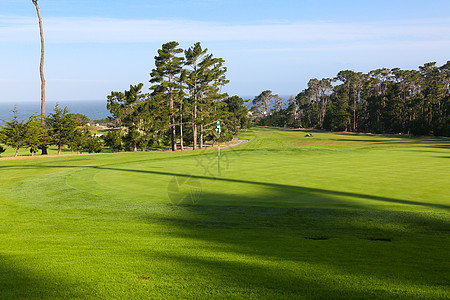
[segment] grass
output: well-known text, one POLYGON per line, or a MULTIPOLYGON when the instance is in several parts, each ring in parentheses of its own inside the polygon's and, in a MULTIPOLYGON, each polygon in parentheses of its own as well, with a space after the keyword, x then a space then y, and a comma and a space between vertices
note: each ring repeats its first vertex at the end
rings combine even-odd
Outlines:
POLYGON ((314 137, 304 137, 304 131, 255 128, 240 137, 250 139, 249 143, 223 151, 219 175, 216 151, 131 153, 73 156, 0 161, 0 299, 119 299, 123 298, 198 299, 206 298, 225 299, 293 299, 304 298, 379 299, 384 298, 417 299, 450 297, 450 213, 449 169, 450 143, 449 139, 340 134, 313 132, 314 137))

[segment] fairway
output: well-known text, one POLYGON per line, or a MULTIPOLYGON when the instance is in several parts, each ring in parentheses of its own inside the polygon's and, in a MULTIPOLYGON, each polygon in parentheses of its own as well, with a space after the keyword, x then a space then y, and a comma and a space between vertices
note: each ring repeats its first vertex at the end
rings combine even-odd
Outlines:
POLYGON ((220 171, 217 159, 217 150, 174 152, 146 152, 52 157, 14 160, 0 160, 0 299, 297 299, 301 298, 380 299, 449 299, 450 292, 450 139, 312 132, 313 137, 304 137, 307 131, 280 129, 255 128, 239 135, 249 143, 221 151, 220 171))

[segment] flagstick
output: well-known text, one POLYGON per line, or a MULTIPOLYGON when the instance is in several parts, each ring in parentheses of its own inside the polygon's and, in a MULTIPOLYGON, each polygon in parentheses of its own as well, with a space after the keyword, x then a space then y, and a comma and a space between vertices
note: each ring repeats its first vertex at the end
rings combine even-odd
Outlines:
POLYGON ((218 119, 217 122, 216 126, 216 130, 218 134, 218 172, 219 176, 221 176, 220 165, 220 135, 221 131, 220 126, 220 119, 218 119))
POLYGON ((218 170, 219 176, 221 175, 220 166, 220 133, 219 131, 218 138, 218 170))

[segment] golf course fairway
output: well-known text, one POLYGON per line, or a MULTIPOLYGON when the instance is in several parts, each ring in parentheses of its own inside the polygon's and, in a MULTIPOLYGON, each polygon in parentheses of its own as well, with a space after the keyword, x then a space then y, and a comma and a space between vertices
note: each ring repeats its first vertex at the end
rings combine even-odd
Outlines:
POLYGON ((0 161, 0 299, 313 299, 450 299, 450 139, 312 132, 313 137, 305 137, 306 131, 282 129, 255 128, 239 135, 249 143, 221 151, 220 166, 216 150, 173 152, 146 152, 88 155, 69 155, 0 161))

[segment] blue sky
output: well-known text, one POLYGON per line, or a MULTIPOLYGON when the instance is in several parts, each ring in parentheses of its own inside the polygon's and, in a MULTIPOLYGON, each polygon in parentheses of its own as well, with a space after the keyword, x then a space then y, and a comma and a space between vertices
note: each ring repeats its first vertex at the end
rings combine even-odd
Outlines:
MULTIPOLYGON (((225 90, 231 95, 254 96, 267 89, 282 95, 295 95, 305 88, 310 78, 334 77, 340 70, 350 69, 365 72, 381 67, 415 69, 427 62, 436 61, 440 66, 450 59, 450 0, 433 0, 321 1, 315 0, 279 1, 257 0, 244 1, 228 0, 159 1, 141 0, 38 0, 43 18, 46 47, 45 71, 47 83, 47 100, 52 101, 105 99, 110 92, 127 89, 130 84, 148 83, 150 70, 154 67, 154 57, 163 42, 177 40, 184 49, 199 41, 216 56, 225 59, 230 83, 225 90)), ((39 66, 40 46, 36 12, 30 0, 1 0, 0 9, 0 102, 39 101, 39 66)))

